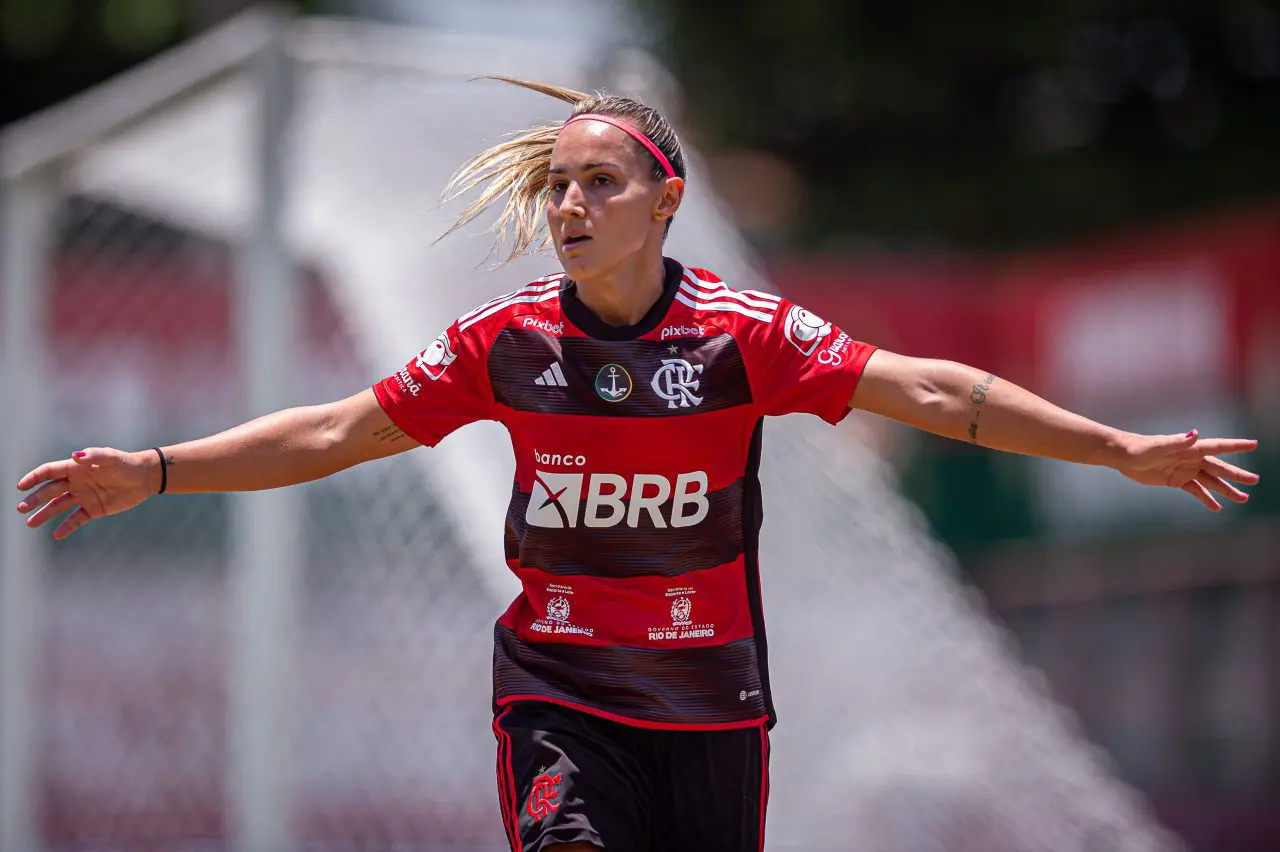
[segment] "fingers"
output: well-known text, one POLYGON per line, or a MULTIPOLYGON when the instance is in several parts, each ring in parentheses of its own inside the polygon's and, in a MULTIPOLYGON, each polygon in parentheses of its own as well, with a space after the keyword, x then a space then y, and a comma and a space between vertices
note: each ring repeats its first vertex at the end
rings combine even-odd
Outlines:
POLYGON ((53 536, 54 540, 60 540, 64 539, 81 527, 88 523, 91 519, 84 508, 80 508, 65 519, 54 531, 53 536))
POLYGON ((38 528, 75 505, 76 501, 71 492, 62 492, 49 501, 27 519, 26 523, 31 528, 38 528))
POLYGON ((1215 438, 1213 439, 1198 439, 1194 445, 1196 450, 1206 455, 1219 455, 1251 451, 1257 447, 1257 441, 1253 439, 1231 439, 1215 438))
POLYGON ((1212 456, 1206 456, 1202 461, 1202 471, 1218 477, 1249 485, 1256 484, 1260 479, 1258 474, 1222 461, 1212 456))
POLYGON ((1209 490, 1226 497, 1234 502, 1241 503, 1247 502, 1248 495, 1216 476, 1201 472, 1195 476, 1195 481, 1209 490))
POLYGON ((1183 485, 1182 489, 1197 499, 1209 509, 1216 512, 1220 510, 1221 506, 1217 501, 1201 483, 1194 479, 1183 485))
POLYGON ((52 480, 68 478, 71 472, 79 467, 94 468, 118 463, 123 455, 120 451, 109 448, 91 447, 73 453, 70 459, 46 463, 29 472, 17 482, 16 488, 25 491, 52 480))
POLYGON ((23 498, 16 508, 21 513, 27 513, 39 507, 68 490, 68 481, 64 479, 57 479, 46 483, 35 491, 23 498))
POLYGON ((29 472, 17 482, 17 489, 25 491, 51 480, 66 479, 69 474, 75 467, 75 462, 71 460, 63 460, 44 464, 29 472))

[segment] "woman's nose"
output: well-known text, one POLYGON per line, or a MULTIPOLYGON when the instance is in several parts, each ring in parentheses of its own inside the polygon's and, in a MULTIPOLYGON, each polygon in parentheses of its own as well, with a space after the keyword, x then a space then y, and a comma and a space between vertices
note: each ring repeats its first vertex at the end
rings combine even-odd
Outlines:
POLYGON ((567 215, 582 216, 584 209, 584 197, 582 191, 574 181, 566 189, 560 205, 561 215, 569 216, 567 215))

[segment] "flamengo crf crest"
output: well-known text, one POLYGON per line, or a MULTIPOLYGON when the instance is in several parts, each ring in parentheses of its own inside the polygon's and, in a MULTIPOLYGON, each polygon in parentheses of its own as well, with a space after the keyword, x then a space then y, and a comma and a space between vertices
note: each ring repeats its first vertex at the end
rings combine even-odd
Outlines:
POLYGON ((703 401, 703 397, 697 396, 693 393, 699 389, 700 381, 696 376, 704 370, 704 365, 700 364, 695 365, 684 359, 668 358, 661 361, 663 365, 654 375, 651 385, 655 393, 668 402, 668 409, 685 408, 698 405, 703 401))
POLYGON ((559 786, 562 780, 562 773, 557 773, 553 776, 544 771, 533 780, 527 806, 527 811, 534 821, 540 821, 558 808, 559 786))

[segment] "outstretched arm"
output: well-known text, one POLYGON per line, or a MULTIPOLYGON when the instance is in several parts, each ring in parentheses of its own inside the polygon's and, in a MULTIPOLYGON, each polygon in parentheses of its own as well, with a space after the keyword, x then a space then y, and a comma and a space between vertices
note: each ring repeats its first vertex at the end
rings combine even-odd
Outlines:
POLYGON ((1004 451, 1109 467, 1142 484, 1181 488, 1215 511, 1221 507, 1210 491, 1241 503, 1249 498, 1231 483, 1255 484, 1259 476, 1219 460, 1216 455, 1253 450, 1257 441, 1240 439, 1201 439, 1195 429, 1185 435, 1146 436, 1111 428, 1056 406, 1018 386, 983 371, 954 362, 913 358, 878 349, 869 359, 849 405, 937 434, 1004 451))
MULTIPOLYGON (((190 493, 267 490, 322 478, 364 461, 390 456, 420 445, 392 423, 370 389, 330 404, 288 409, 272 413, 206 438, 161 448, 167 461, 167 493, 190 493)), ((16 506, 19 513, 32 513, 26 523, 36 528, 71 509, 76 508, 55 530, 54 538, 63 539, 88 521, 130 509, 158 492, 161 482, 161 460, 154 450, 126 452, 110 448, 87 448, 70 459, 46 463, 31 471, 16 484, 19 490, 35 489, 16 506)))

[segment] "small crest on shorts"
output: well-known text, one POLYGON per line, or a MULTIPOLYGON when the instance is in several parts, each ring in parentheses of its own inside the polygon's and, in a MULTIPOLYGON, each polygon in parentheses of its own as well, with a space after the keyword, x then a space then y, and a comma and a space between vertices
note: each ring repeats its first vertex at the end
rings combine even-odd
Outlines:
POLYGON ((546 771, 541 771, 539 775, 534 778, 526 810, 536 823, 540 821, 559 808, 559 789, 562 778, 561 772, 553 775, 546 771))

